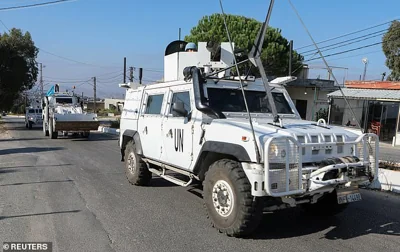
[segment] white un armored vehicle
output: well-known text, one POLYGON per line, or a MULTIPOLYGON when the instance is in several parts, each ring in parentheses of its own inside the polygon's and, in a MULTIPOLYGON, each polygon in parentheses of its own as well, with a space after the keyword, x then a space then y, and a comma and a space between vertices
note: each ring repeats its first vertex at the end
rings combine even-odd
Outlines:
POLYGON ((60 92, 58 84, 56 84, 48 91, 42 102, 43 120, 43 132, 45 136, 50 136, 51 139, 56 139, 58 136, 58 132, 62 132, 65 137, 70 133, 79 134, 86 138, 90 136, 90 130, 98 130, 99 122, 97 119, 97 114, 93 113, 87 113, 83 111, 83 102, 75 95, 68 92, 60 92))
POLYGON ((33 126, 42 125, 42 111, 40 103, 40 101, 35 99, 32 99, 30 102, 30 106, 26 108, 25 119, 25 124, 26 128, 31 129, 32 129, 33 126))
POLYGON ((178 185, 187 186, 196 180, 203 183, 203 197, 208 217, 215 228, 230 236, 243 236, 252 233, 259 224, 263 211, 272 211, 299 206, 313 213, 332 215, 341 212, 349 203, 363 199, 357 186, 362 183, 372 183, 377 178, 378 160, 378 137, 373 134, 357 135, 343 128, 327 125, 323 119, 316 122, 302 120, 283 84, 296 79, 292 77, 282 77, 269 82, 260 63, 260 44, 256 44, 248 58, 257 65, 263 78, 243 77, 231 76, 230 70, 234 65, 234 44, 198 42, 198 52, 184 52, 186 42, 177 40, 171 43, 166 48, 164 60, 164 79, 162 83, 139 85, 135 83, 119 84, 127 89, 123 112, 121 116, 119 145, 126 168, 126 176, 131 184, 142 186, 150 185, 152 173, 178 185), (187 176, 187 180, 182 180, 182 175, 187 176))

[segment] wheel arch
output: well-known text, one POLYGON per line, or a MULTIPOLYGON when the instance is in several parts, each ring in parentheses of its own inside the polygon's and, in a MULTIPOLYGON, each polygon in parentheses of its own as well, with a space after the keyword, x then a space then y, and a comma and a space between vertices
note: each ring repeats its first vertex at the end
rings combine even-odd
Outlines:
POLYGON ((209 168, 211 164, 218 160, 227 158, 239 162, 251 162, 250 157, 246 150, 243 146, 231 143, 220 142, 216 141, 206 141, 203 145, 200 151, 194 167, 193 173, 198 176, 201 181, 204 180, 205 174, 209 168))
POLYGON ((125 149, 128 142, 132 140, 135 144, 136 150, 138 155, 143 155, 142 147, 141 144, 140 137, 139 133, 135 130, 125 130, 123 133, 122 137, 121 141, 122 140, 120 147, 121 151, 121 161, 124 161, 125 149))

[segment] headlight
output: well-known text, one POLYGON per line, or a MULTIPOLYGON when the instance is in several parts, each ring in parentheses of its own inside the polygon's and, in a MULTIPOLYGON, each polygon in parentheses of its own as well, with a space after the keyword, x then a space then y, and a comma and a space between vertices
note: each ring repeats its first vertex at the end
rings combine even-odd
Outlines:
POLYGON ((274 156, 272 155, 278 156, 279 150, 278 151, 278 146, 275 144, 271 144, 269 148, 269 151, 270 155, 274 156))
POLYGON ((271 143, 269 147, 269 154, 270 158, 275 158, 273 159, 280 158, 285 158, 287 154, 286 149, 286 143, 284 143, 280 141, 275 141, 275 143, 271 143))

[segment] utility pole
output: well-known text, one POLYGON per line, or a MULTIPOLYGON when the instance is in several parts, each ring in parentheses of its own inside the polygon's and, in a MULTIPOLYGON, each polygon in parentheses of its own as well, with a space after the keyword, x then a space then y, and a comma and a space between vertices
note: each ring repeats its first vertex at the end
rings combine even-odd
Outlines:
POLYGON ((139 84, 142 84, 143 70, 143 68, 139 68, 139 84))
POLYGON ((290 40, 289 47, 289 75, 287 76, 292 76, 292 58, 293 44, 293 40, 290 40))
POLYGON ((133 75, 134 77, 133 72, 133 67, 131 67, 129 68, 130 72, 129 81, 132 82, 133 82, 133 75))
POLYGON ((42 63, 38 63, 40 64, 40 85, 41 95, 40 93, 41 100, 43 97, 43 91, 44 93, 43 86, 43 82, 42 67, 42 63))
POLYGON ((96 113, 96 77, 93 77, 93 82, 94 80, 93 84, 94 96, 94 104, 93 102, 94 113, 96 113))
POLYGON ((126 82, 126 57, 124 57, 124 65, 123 80, 124 85, 126 82))

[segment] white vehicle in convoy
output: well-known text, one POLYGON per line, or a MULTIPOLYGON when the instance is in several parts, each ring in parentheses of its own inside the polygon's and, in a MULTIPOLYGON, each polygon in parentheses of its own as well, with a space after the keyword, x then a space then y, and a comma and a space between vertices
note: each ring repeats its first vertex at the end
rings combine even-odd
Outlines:
POLYGON ((243 236, 252 233, 259 224, 264 211, 272 211, 299 206, 313 213, 333 215, 343 211, 350 202, 362 200, 358 185, 371 183, 377 179, 379 138, 373 134, 358 135, 339 127, 330 126, 322 119, 316 122, 302 120, 284 85, 296 77, 282 77, 269 82, 259 64, 260 49, 250 60, 260 68, 262 78, 231 76, 230 70, 234 64, 234 44, 225 43, 198 42, 198 52, 184 52, 186 42, 177 40, 171 43, 166 48, 164 60, 164 82, 144 85, 134 83, 120 84, 126 91, 124 107, 121 117, 119 145, 127 179, 132 185, 149 186, 153 173, 178 185, 186 187, 195 181, 203 183, 203 197, 208 218, 216 229, 230 236, 243 236), (167 171, 186 175, 188 180, 183 180, 167 171))
POLYGON ((68 92, 59 92, 59 87, 56 83, 47 93, 42 102, 43 118, 43 132, 46 137, 50 135, 51 139, 57 139, 59 130, 66 137, 69 133, 78 134, 88 139, 91 130, 98 130, 99 122, 97 119, 97 114, 84 112, 83 107, 83 101, 80 101, 80 98, 75 95, 68 92))
POLYGON ((36 108, 28 107, 30 108, 26 108, 25 120, 25 124, 26 128, 33 129, 31 128, 35 125, 42 125, 42 109, 40 108, 36 108))

